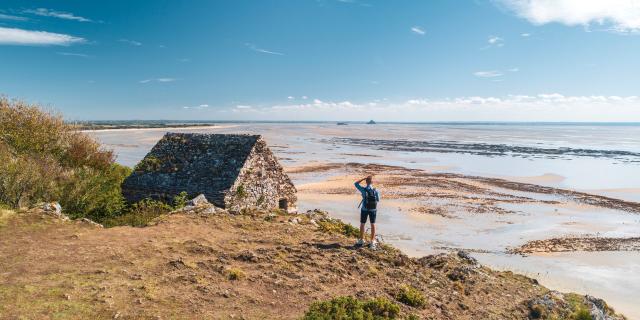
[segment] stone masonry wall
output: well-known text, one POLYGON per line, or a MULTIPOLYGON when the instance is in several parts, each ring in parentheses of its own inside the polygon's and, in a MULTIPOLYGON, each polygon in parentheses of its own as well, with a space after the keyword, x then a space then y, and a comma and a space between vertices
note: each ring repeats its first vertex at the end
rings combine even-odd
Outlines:
POLYGON ((279 207, 279 200, 286 199, 289 212, 295 210, 297 200, 295 187, 273 154, 268 148, 264 139, 259 139, 256 143, 247 160, 241 170, 238 178, 225 196, 225 203, 228 208, 233 211, 238 211, 245 208, 272 209, 279 207))
POLYGON ((277 208, 281 199, 286 199, 289 208, 296 206, 296 189, 262 138, 256 135, 210 134, 167 133, 152 149, 136 167, 133 172, 124 182, 122 188, 124 197, 131 203, 147 198, 168 201, 184 190, 192 198, 202 193, 214 205, 236 211, 246 208, 268 209, 277 208))

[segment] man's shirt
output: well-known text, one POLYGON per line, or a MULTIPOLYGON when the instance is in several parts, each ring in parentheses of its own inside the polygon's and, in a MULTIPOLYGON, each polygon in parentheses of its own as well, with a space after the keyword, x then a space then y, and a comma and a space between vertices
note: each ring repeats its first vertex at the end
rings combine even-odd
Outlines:
POLYGON ((380 198, 378 190, 374 188, 370 185, 368 185, 364 187, 362 186, 358 183, 354 183, 355 186, 357 190, 359 190, 361 193, 362 199, 363 199, 361 204, 364 204, 366 197, 366 190, 369 189, 369 190, 373 189, 376 199, 376 201, 380 201, 380 198))

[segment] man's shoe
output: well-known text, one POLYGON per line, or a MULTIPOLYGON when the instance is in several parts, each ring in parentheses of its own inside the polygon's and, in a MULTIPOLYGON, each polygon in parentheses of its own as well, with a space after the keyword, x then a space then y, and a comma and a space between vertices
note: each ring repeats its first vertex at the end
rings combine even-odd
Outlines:
POLYGON ((369 244, 369 248, 374 250, 377 249, 378 245, 378 242, 375 240, 374 240, 369 244))
POLYGON ((365 243, 363 239, 358 239, 355 244, 356 247, 360 247, 364 245, 365 243))

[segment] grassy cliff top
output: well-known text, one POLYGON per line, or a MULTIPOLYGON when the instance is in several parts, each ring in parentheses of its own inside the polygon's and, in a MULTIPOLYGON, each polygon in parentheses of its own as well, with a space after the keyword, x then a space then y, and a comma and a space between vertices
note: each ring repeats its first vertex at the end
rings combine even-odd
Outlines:
MULTIPOLYGON (((353 247, 353 228, 318 212, 296 215, 261 212, 232 215, 223 210, 203 210, 199 208, 160 217, 144 228, 125 227, 103 228, 82 221, 62 221, 43 214, 40 210, 2 211, 0 224, 0 317, 14 318, 175 319, 187 318, 242 319, 298 319, 307 314, 307 319, 327 319, 332 317, 327 310, 341 311, 345 304, 371 306, 370 301, 383 302, 394 317, 412 319, 518 319, 529 318, 585 319, 594 305, 582 296, 551 292, 532 279, 509 272, 499 272, 480 265, 463 253, 437 255, 414 259, 385 244, 377 250, 353 247), (332 300, 337 297, 353 297, 332 300)), ((604 304, 603 311, 612 313, 604 304)))

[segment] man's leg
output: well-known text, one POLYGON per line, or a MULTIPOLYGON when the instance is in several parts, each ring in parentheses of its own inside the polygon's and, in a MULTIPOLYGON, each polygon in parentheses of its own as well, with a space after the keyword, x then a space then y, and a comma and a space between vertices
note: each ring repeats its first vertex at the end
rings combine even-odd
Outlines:
POLYGON ((376 238, 375 240, 376 228, 375 226, 377 214, 377 210, 371 210, 369 214, 369 218, 371 226, 371 240, 370 247, 373 249, 377 248, 376 247, 376 238))
POLYGON ((366 225, 368 215, 367 214, 364 210, 361 210, 360 223, 360 235, 358 241, 356 242, 356 246, 360 246, 364 245, 364 241, 365 223, 366 225))

